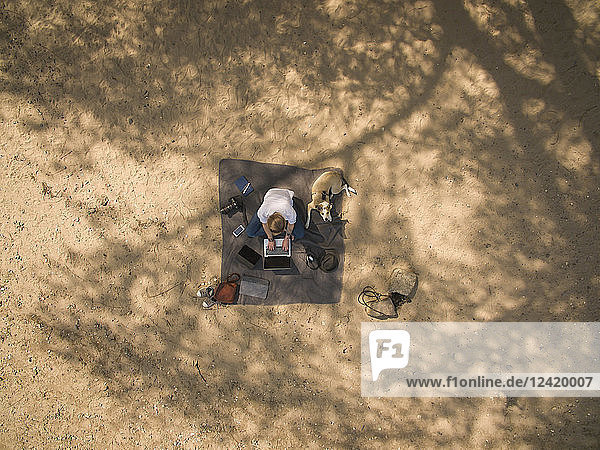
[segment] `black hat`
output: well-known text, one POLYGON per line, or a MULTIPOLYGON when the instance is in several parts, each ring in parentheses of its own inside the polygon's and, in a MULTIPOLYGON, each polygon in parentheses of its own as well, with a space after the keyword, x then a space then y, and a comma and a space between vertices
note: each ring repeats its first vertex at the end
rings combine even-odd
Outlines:
POLYGON ((336 270, 339 264, 339 260, 337 254, 331 251, 327 251, 327 252, 322 258, 320 262, 320 269, 325 272, 331 272, 336 270))

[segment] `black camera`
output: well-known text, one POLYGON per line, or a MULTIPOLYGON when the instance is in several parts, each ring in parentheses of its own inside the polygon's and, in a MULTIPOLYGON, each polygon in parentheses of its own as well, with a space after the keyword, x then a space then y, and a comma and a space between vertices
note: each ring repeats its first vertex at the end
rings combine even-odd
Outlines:
POLYGON ((242 211, 242 204, 240 199, 236 199, 236 197, 230 197, 226 205, 221 208, 220 211, 221 214, 225 214, 230 218, 236 213, 240 211, 242 211))

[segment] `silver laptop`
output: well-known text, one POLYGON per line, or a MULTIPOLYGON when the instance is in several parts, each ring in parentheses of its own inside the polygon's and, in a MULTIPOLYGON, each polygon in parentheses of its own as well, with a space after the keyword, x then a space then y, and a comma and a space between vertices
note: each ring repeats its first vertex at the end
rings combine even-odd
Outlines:
POLYGON ((291 268, 291 241, 287 251, 284 251, 282 247, 283 243, 283 239, 275 239, 275 249, 271 251, 267 249, 268 239, 264 239, 263 252, 264 256, 263 261, 263 270, 283 270, 291 268))

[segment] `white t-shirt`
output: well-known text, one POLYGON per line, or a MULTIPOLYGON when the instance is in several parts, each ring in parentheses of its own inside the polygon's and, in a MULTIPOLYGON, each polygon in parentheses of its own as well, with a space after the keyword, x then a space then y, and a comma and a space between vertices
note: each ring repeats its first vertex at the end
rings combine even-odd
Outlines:
POLYGON ((272 188, 266 193, 262 204, 257 211, 257 215, 261 223, 266 223, 269 216, 276 212, 280 213, 290 224, 294 224, 296 221, 296 213, 293 207, 293 200, 294 192, 288 189, 276 188, 272 188))

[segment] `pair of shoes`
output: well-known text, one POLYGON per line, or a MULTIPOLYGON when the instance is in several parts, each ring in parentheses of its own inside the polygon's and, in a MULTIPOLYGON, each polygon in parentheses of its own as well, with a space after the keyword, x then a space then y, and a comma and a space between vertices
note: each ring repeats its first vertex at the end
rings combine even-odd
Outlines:
POLYGON ((201 288, 197 291, 196 296, 200 298, 205 298, 202 303, 203 308, 209 309, 217 303, 213 296, 215 292, 213 287, 210 286, 205 288, 201 288))

